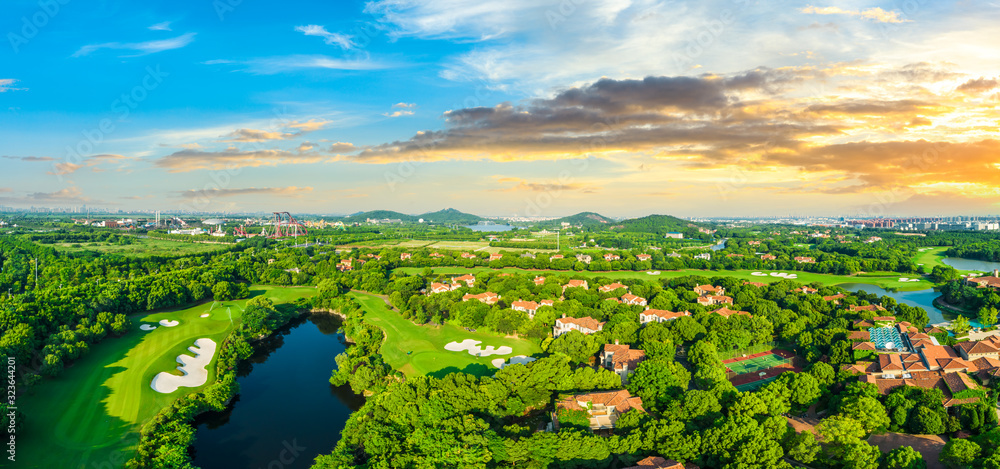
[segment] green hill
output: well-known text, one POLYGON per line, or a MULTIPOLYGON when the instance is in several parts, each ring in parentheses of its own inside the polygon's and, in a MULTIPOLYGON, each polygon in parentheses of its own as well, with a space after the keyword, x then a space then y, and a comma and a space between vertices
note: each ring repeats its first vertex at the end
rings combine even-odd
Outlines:
POLYGON ((572 226, 582 226, 588 229, 603 229, 612 225, 614 220, 599 214, 592 212, 582 212, 577 214, 557 219, 540 222, 536 226, 545 228, 549 227, 553 227, 557 228, 562 226, 562 223, 568 223, 572 226))
POLYGON ((663 234, 670 232, 680 232, 685 234, 685 237, 697 237, 698 232, 698 228, 707 228, 707 226, 680 219, 669 215, 650 215, 645 217, 625 220, 614 224, 610 228, 616 231, 625 232, 637 232, 663 234))
POLYGON ((342 221, 346 223, 364 222, 368 219, 399 219, 405 222, 417 222, 418 217, 393 211, 383 210, 374 210, 376 211, 361 212, 344 217, 342 221))
POLYGON ((474 224, 484 220, 484 218, 475 215, 462 212, 452 208, 449 208, 435 212, 429 212, 418 216, 417 218, 421 218, 430 223, 455 224, 474 224))

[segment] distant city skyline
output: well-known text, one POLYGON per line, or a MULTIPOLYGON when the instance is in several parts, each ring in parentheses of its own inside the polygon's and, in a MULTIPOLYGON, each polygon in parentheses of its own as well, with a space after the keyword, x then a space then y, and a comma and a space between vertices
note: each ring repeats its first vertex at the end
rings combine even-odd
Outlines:
POLYGON ((983 2, 853 2, 780 4, 726 0, 695 2, 640 0, 608 2, 505 0, 322 2, 207 2, 199 3, 102 1, 96 8, 70 2, 45 9, 36 1, 5 2, 0 30, 8 42, 0 46, 0 206, 21 208, 83 206, 128 211, 351 213, 382 209, 418 214, 450 207, 477 215, 555 217, 588 211, 619 217, 667 214, 683 217, 734 216, 839 216, 856 217, 978 215, 1000 212, 1000 70, 1000 5, 983 2))

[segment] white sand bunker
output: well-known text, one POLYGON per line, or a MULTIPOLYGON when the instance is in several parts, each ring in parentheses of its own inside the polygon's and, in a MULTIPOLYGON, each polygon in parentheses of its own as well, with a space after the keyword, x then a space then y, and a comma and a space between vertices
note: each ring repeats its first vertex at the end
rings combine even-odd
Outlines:
POLYGON ((752 272, 751 275, 754 276, 769 276, 765 273, 761 272, 752 272))
POLYGON ((903 277, 898 279, 899 282, 917 282, 921 280, 915 278, 913 279, 909 278, 903 277))
POLYGON ((779 277, 789 279, 793 279, 797 278, 797 274, 792 274, 781 272, 773 272, 768 275, 775 277, 779 277))
POLYGON ((151 387, 157 392, 166 394, 174 392, 180 387, 197 387, 206 383, 208 376, 207 366, 211 361, 216 351, 216 344, 212 339, 200 338, 195 341, 194 346, 187 348, 196 355, 192 356, 183 354, 177 357, 177 362, 182 365, 176 368, 184 374, 180 376, 165 372, 158 373, 152 380, 151 387))
POLYGON ((210 316, 211 315, 207 313, 205 314, 200 315, 201 318, 206 318, 210 316))
POLYGON ((159 325, 166 327, 174 327, 180 324, 178 321, 166 320, 167 319, 159 321, 159 325))
POLYGON ((140 324, 140 329, 144 331, 149 331, 154 330, 158 327, 148 324, 142 324, 141 326, 140 324))
POLYGON ((510 358, 508 364, 504 359, 500 358, 492 360, 491 364, 496 367, 502 369, 508 366, 518 364, 526 364, 532 362, 536 360, 535 358, 529 357, 523 355, 519 355, 510 358))
POLYGON ((503 346, 496 348, 489 346, 483 348, 478 345, 482 342, 471 339, 466 339, 461 342, 450 342, 444 346, 445 349, 451 351, 468 351, 469 354, 476 356, 483 357, 493 355, 506 355, 512 353, 512 348, 508 346, 503 346))
POLYGON ((662 273, 659 271, 650 271, 646 273, 649 275, 659 275, 662 273))

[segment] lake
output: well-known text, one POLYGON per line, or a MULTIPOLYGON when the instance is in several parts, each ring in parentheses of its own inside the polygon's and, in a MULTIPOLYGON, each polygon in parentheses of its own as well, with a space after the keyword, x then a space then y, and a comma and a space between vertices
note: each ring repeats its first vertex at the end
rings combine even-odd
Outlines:
POLYGON ((238 369, 239 394, 225 411, 204 414, 196 420, 196 441, 192 450, 194 464, 204 469, 253 468, 281 467, 285 469, 310 468, 316 455, 331 453, 351 412, 363 406, 363 398, 352 393, 348 387, 333 387, 328 381, 335 364, 335 356, 346 349, 342 334, 338 334, 340 320, 333 315, 314 315, 298 319, 255 347, 256 353, 238 369))
POLYGON ((947 265, 951 266, 958 270, 976 271, 989 274, 996 269, 1000 269, 1000 262, 994 262, 977 260, 960 258, 945 258, 941 261, 947 265))
POLYGON ((933 306, 933 300, 937 298, 940 294, 932 289, 928 289, 916 291, 898 292, 889 292, 882 288, 874 285, 857 283, 845 283, 838 286, 852 292, 857 292, 863 290, 868 293, 876 294, 880 296, 888 296, 894 298, 897 302, 924 309, 927 313, 929 318, 929 324, 936 324, 948 321, 943 315, 941 310, 933 306))

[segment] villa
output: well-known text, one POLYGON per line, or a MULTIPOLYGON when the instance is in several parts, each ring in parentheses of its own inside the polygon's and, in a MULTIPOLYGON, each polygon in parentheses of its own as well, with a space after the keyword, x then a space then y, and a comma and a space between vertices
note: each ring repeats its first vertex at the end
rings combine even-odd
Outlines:
POLYGON ((431 284, 431 293, 442 293, 452 291, 461 287, 461 285, 454 283, 451 284, 439 283, 436 282, 431 284))
POLYGON ((988 276, 973 278, 967 278, 965 282, 969 285, 975 286, 978 288, 986 288, 988 287, 996 289, 1000 289, 1000 273, 998 270, 994 270, 992 276, 988 276))
POLYGON ((752 315, 745 311, 735 311, 727 308, 727 307, 723 307, 717 310, 709 312, 711 313, 715 313, 720 315, 726 318, 728 318, 734 315, 744 315, 748 317, 752 317, 752 315))
POLYGON ((563 293, 568 288, 578 288, 589 289, 588 281, 582 280, 570 279, 567 284, 563 286, 563 293))
POLYGON ((553 338, 557 337, 572 330, 576 330, 584 334, 592 334, 602 330, 605 323, 590 317, 575 318, 571 317, 566 317, 564 313, 563 317, 556 319, 553 331, 553 338))
POLYGON ((631 466, 624 469, 685 469, 684 465, 676 461, 657 456, 651 456, 638 461, 636 466, 631 466))
POLYGON ((475 276, 468 274, 459 277, 453 278, 452 277, 452 281, 456 283, 464 282, 468 287, 473 287, 476 280, 475 276))
POLYGON ((533 280, 534 284, 536 285, 540 285, 544 284, 546 277, 542 276, 536 276, 533 280))
POLYGON ((640 323, 645 324, 651 322, 663 322, 672 320, 686 316, 691 316, 690 311, 677 312, 673 312, 665 310, 653 309, 647 309, 639 314, 640 323))
POLYGON ((635 257, 640 261, 650 261, 652 258, 652 256, 648 254, 639 254, 635 257))
POLYGON ((599 291, 605 293, 613 291, 619 289, 623 288, 627 289, 628 287, 625 285, 616 282, 611 284, 599 287, 599 291))
POLYGON ((794 257, 794 260, 798 263, 815 263, 815 262, 814 258, 810 257, 794 257))
POLYGON ((694 256, 695 259, 710 260, 711 260, 711 254, 706 252, 707 253, 704 253, 698 254, 694 256))
POLYGON ((793 290, 794 292, 799 293, 812 294, 816 294, 819 290, 804 286, 803 287, 797 288, 793 290))
POLYGON ((564 259, 565 257, 566 256, 559 254, 554 255, 550 256, 549 260, 551 261, 559 259, 564 259))
POLYGON ((715 295, 725 295, 725 287, 717 287, 710 285, 700 285, 693 288, 693 291, 700 296, 715 295))
POLYGON ((700 304, 704 306, 709 306, 719 304, 733 304, 733 299, 728 296, 703 296, 699 297, 696 301, 700 304))
POLYGON ((846 295, 842 294, 835 294, 837 295, 828 296, 824 296, 823 299, 825 301, 832 301, 836 303, 834 304, 839 304, 839 300, 846 298, 846 295))
POLYGON ((603 256, 606 261, 611 261, 620 260, 621 258, 619 255, 615 254, 606 254, 603 256))
POLYGON ((627 293, 621 297, 622 303, 629 305, 647 306, 647 299, 634 295, 627 293))
MULTIPOLYGON (((633 409, 645 413, 640 397, 634 397, 626 390, 618 390, 616 391, 597 392, 567 396, 556 403, 557 409, 581 411, 586 411, 590 418, 590 426, 591 430, 612 429, 621 414, 633 409)), ((557 419, 554 426, 558 427, 557 419)))
POLYGON ((777 258, 776 256, 769 254, 765 254, 761 255, 761 257, 762 260, 776 260, 777 258))
POLYGON ((502 259, 503 255, 503 254, 498 253, 494 253, 490 255, 489 261, 494 261, 502 259))
POLYGON ((483 303, 491 305, 496 303, 500 300, 500 296, 498 294, 491 292, 486 292, 479 294, 468 294, 464 295, 462 301, 478 300, 483 303))
POLYGON ((534 318, 533 317, 536 311, 539 306, 539 304, 533 301, 523 301, 519 300, 515 301, 511 304, 511 310, 523 311, 527 313, 530 318, 534 318))
POLYGON ((601 365, 619 375, 622 381, 623 386, 628 383, 628 375, 634 372, 638 365, 647 357, 643 350, 631 349, 629 344, 620 345, 616 339, 615 344, 606 344, 601 355, 601 365))
POLYGON ((472 254, 467 252, 463 252, 462 254, 461 252, 461 257, 467 259, 475 259, 478 257, 474 254, 472 254))
POLYGON ((577 255, 576 258, 578 262, 582 262, 589 265, 592 261, 592 257, 590 255, 580 254, 582 255, 577 255))
POLYGON ((408 260, 412 258, 412 254, 410 253, 401 253, 400 256, 400 260, 408 260))

